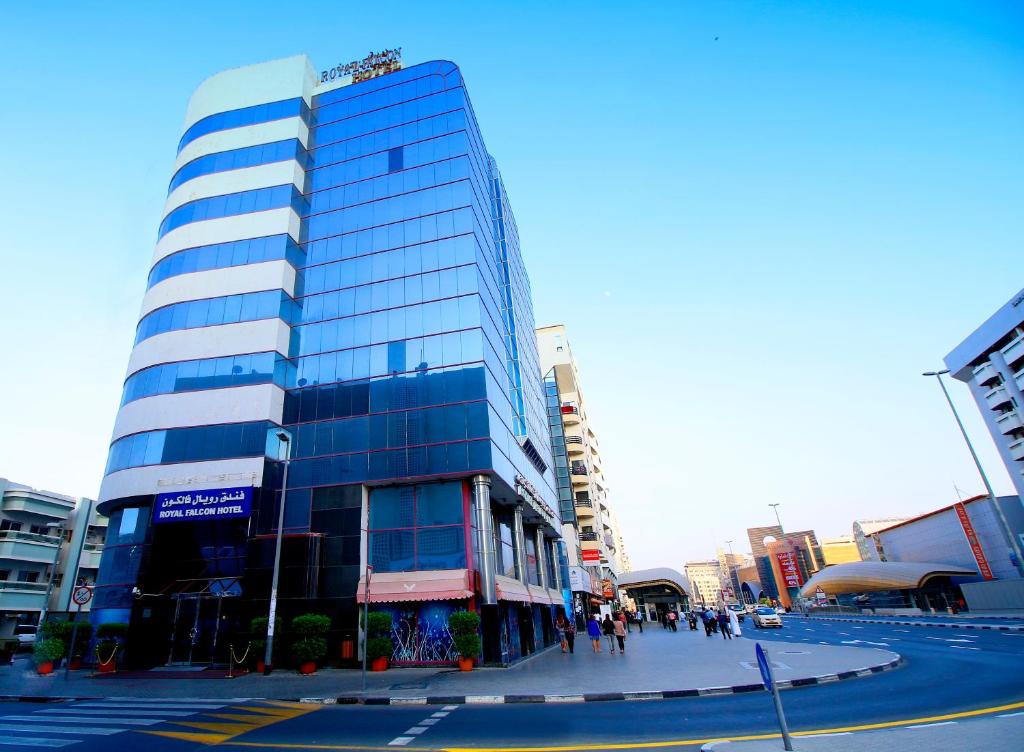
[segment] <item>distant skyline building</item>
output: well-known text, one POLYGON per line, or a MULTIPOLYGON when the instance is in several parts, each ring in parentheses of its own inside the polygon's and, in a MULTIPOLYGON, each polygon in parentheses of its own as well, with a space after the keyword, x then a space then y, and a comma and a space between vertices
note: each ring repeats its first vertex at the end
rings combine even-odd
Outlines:
POLYGON ((94 622, 130 622, 127 662, 138 665, 225 662, 229 630, 267 613, 285 461, 289 457, 278 614, 285 620, 311 611, 332 617, 331 656, 357 634, 357 604, 367 590, 373 608, 393 615, 394 663, 450 663, 456 658, 445 620, 458 608, 481 611, 485 662, 507 664, 552 643, 551 618, 562 602, 557 552, 560 528, 530 289, 511 206, 495 161, 487 151, 458 66, 437 60, 402 69, 398 51, 387 51, 318 73, 304 55, 228 70, 203 81, 190 98, 99 496, 111 524, 94 603, 94 622))
POLYGON ((1022 289, 955 348, 943 359, 953 378, 967 384, 996 446, 1019 497, 1024 499, 1024 379, 1024 289, 1022 289))
POLYGON ((867 520, 858 520, 853 523, 852 530, 855 543, 862 561, 881 561, 876 540, 872 537, 878 531, 909 519, 905 517, 890 518, 867 520))

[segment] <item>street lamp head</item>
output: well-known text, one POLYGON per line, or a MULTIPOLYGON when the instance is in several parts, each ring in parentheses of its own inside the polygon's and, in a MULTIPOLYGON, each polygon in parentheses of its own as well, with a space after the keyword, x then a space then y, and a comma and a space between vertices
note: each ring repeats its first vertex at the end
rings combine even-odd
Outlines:
POLYGON ((276 433, 278 440, 284 443, 290 443, 290 434, 283 430, 281 430, 276 433))
POLYGON ((942 369, 944 370, 925 372, 921 374, 927 377, 944 375, 949 373, 949 369, 942 369))

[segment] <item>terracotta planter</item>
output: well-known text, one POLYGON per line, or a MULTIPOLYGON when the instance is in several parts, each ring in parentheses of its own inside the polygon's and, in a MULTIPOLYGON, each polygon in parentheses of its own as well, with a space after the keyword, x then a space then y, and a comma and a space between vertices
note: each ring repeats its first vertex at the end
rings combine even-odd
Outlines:
POLYGON ((106 662, 98 662, 97 664, 99 673, 112 673, 116 671, 116 657, 112 657, 106 662))
POLYGON ((371 663, 371 671, 378 672, 386 671, 388 668, 388 658, 386 657, 375 658, 371 663))
POLYGON ((474 659, 470 658, 459 658, 458 660, 459 670, 465 672, 472 671, 474 666, 474 659))
POLYGON ((37 664, 36 668, 39 675, 48 675, 53 673, 54 666, 52 661, 46 661, 37 664))
POLYGON ((74 657, 69 660, 69 670, 78 670, 81 668, 82 660, 80 657, 74 657))
POLYGON ((300 674, 307 675, 313 674, 316 671, 317 665, 315 661, 307 661, 300 664, 299 669, 300 674))

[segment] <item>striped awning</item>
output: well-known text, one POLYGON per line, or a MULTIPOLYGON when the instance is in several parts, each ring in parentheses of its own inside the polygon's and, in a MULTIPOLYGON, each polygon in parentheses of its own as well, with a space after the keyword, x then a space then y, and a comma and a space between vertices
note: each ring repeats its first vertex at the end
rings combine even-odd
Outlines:
MULTIPOLYGON (((369 602, 375 603, 468 599, 474 594, 470 586, 470 574, 468 569, 453 570, 377 573, 371 574, 369 586, 369 602)), ((365 578, 360 577, 356 600, 361 603, 365 602, 366 588, 365 578)))

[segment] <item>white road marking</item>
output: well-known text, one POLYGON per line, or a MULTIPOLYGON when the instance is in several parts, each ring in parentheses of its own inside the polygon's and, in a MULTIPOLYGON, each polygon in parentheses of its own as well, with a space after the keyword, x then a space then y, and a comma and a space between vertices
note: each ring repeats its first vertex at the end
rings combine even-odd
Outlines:
MULTIPOLYGON (((133 708, 143 710, 158 710, 167 708, 168 703, 158 703, 154 701, 146 701, 137 703, 125 702, 101 701, 103 702, 85 702, 77 704, 75 707, 84 708, 133 708)), ((178 709, 184 710, 191 709, 197 712, 204 710, 212 710, 224 708, 224 704, 206 704, 180 703, 174 702, 173 706, 178 709)))
POLYGON ((831 732, 833 733, 810 734, 806 736, 816 738, 826 737, 841 736, 848 735, 852 735, 852 732, 831 732))
POLYGON ((850 644, 848 645, 862 644, 883 647, 889 647, 888 643, 880 642, 874 642, 856 639, 855 640, 843 641, 842 640, 842 644, 850 644))
POLYGON ((441 718, 445 717, 450 713, 447 711, 440 711, 434 713, 429 717, 434 718, 441 718))
POLYGON ((166 722, 162 719, 116 718, 98 718, 94 716, 55 716, 33 715, 7 715, 0 716, 0 720, 37 722, 44 721, 52 723, 86 723, 93 724, 100 723, 114 725, 148 726, 166 722))
POLYGON ((456 705, 446 705, 448 706, 443 706, 443 710, 448 712, 456 710, 459 707, 456 705))
POLYGON ((944 722, 938 722, 934 723, 913 725, 904 727, 907 729, 919 729, 935 727, 949 725, 956 725, 957 721, 946 721, 944 722))
POLYGON ((976 651, 980 651, 982 649, 975 647, 964 646, 958 645, 951 645, 948 647, 955 649, 963 649, 976 651))
POLYGON ((897 628, 896 632, 905 633, 910 633, 910 630, 898 629, 897 628))
POLYGON ((84 727, 78 726, 70 728, 60 728, 49 726, 39 726, 15 724, 0 724, 0 731, 39 733, 39 732, 65 734, 108 735, 122 733, 127 730, 114 727, 84 727))
POLYGON ((429 726, 434 725, 442 719, 434 718, 427 718, 420 721, 419 725, 425 726, 429 726))
POLYGON ((387 746, 404 746, 411 742, 416 737, 408 736, 399 736, 389 742, 387 746))
POLYGON ((146 710, 141 713, 137 710, 127 709, 90 709, 84 708, 80 709, 76 707, 71 709, 48 709, 39 711, 39 714, 47 714, 88 715, 102 717, 118 717, 122 716, 135 717, 146 715, 158 717, 182 717, 195 715, 195 711, 155 710, 146 710))
POLYGON ((418 735, 423 733, 429 729, 425 726, 415 726, 408 729, 405 733, 407 735, 418 735))
POLYGON ((997 715, 996 717, 1000 718, 1004 718, 1015 717, 1024 715, 1024 711, 1020 711, 1022 712, 1017 712, 997 715))
POLYGON ((23 747, 61 747, 79 743, 80 740, 65 739, 35 738, 21 737, 23 738, 0 738, 0 745, 23 747))

